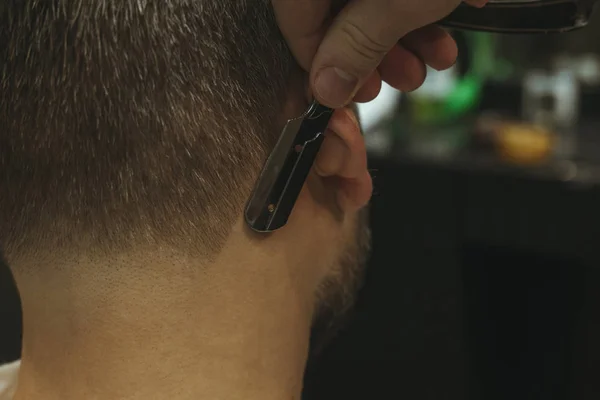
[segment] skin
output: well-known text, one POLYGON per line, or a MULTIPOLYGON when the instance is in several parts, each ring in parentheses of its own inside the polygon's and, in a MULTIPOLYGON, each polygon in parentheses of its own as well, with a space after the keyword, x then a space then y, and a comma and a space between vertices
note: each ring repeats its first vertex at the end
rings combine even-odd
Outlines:
MULTIPOLYGON (((240 217, 218 258, 211 262, 166 248, 134 248, 129 253, 110 256, 79 254, 62 254, 47 258, 32 256, 30 260, 10 261, 21 296, 24 320, 22 365, 15 399, 69 400, 74 399, 228 399, 300 399, 303 373, 309 352, 309 339, 313 322, 331 293, 345 288, 349 283, 340 272, 342 257, 356 240, 359 213, 371 196, 371 179, 367 169, 365 147, 355 116, 350 109, 339 109, 333 116, 324 149, 301 194, 294 212, 285 228, 269 236, 251 234, 240 217)), ((282 120, 297 116, 309 104, 300 79, 292 85, 282 120)))
MULTIPOLYGON (((419 87, 424 81, 426 74, 425 64, 441 71, 450 67, 456 62, 457 46, 451 36, 441 28, 432 24, 449 14, 461 2, 457 0, 433 0, 424 2, 419 0, 355 0, 351 1, 329 0, 271 0, 282 31, 300 65, 310 73, 310 82, 316 98, 323 104, 333 108, 341 107, 352 101, 365 102, 374 99, 380 91, 382 80, 401 91, 410 91, 419 87), (333 67, 344 77, 345 84, 341 86, 325 78, 325 71, 333 67), (332 17, 331 9, 341 10, 332 17)), ((483 7, 488 0, 467 0, 468 5, 483 7)))

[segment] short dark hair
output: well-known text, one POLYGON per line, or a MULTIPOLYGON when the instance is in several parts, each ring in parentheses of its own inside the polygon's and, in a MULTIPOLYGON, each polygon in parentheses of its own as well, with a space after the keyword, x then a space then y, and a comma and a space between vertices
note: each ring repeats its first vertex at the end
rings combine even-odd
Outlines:
POLYGON ((0 6, 0 241, 9 258, 50 246, 113 251, 141 243, 192 247, 207 253, 217 250, 238 217, 266 155, 274 145, 281 127, 276 124, 291 73, 296 66, 280 33, 269 0, 4 0, 0 6))

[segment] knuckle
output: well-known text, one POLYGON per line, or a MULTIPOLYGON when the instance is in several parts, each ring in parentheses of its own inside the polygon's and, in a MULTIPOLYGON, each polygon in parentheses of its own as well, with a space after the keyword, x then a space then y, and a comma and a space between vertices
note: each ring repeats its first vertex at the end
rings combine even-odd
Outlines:
POLYGON ((368 34, 360 25, 352 21, 346 21, 342 28, 342 31, 345 36, 353 62, 359 62, 358 66, 364 68, 371 69, 377 65, 385 56, 390 51, 390 46, 384 43, 380 40, 375 39, 372 35, 368 34))

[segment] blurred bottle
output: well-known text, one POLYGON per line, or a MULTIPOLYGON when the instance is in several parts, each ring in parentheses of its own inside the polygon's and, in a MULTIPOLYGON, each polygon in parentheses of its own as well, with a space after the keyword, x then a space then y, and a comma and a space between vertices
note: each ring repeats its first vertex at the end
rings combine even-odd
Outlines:
POLYGON ((573 71, 569 69, 560 69, 552 72, 540 70, 532 70, 525 74, 523 82, 523 119, 528 122, 552 132, 556 135, 554 142, 555 143, 554 154, 559 159, 572 159, 577 153, 577 125, 579 117, 579 83, 573 71))

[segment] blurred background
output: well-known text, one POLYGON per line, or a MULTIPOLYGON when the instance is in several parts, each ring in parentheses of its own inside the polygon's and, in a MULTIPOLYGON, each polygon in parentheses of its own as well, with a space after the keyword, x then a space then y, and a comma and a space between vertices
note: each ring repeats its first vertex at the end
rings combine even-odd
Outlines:
MULTIPOLYGON (((376 191, 372 204, 374 249, 365 287, 362 291, 353 320, 317 363, 307 369, 305 400, 330 399, 596 399, 600 394, 600 211, 594 208, 600 205, 600 11, 587 29, 563 35, 525 36, 454 32, 460 51, 460 60, 449 72, 430 71, 423 87, 414 93, 399 94, 386 87, 376 101, 360 106, 376 191)), ((0 266, 0 363, 19 358, 20 325, 19 300, 6 266, 0 266)))

